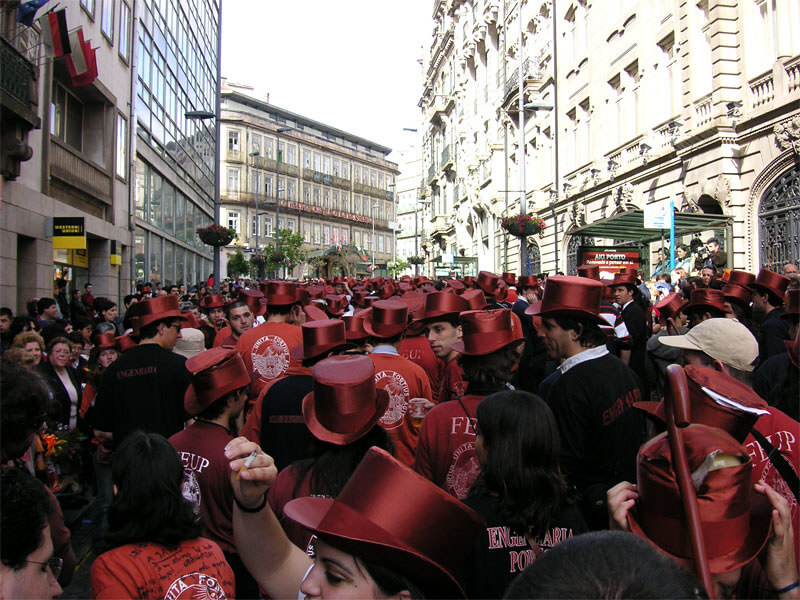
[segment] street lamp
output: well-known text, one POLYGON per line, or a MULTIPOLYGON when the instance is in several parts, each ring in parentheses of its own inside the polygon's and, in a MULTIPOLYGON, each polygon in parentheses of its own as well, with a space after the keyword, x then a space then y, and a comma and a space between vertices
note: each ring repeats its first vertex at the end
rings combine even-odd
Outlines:
MULTIPOLYGON (((255 197, 255 219, 256 223, 255 240, 255 253, 258 254, 259 246, 259 235, 260 231, 259 212, 259 207, 258 203, 259 199, 260 175, 256 167, 256 182, 254 199, 255 197)), ((260 156, 260 151, 254 151, 248 154, 252 159, 260 156)))
POLYGON ((282 127, 277 129, 276 130, 276 170, 275 193, 276 218, 275 227, 276 234, 275 239, 275 248, 278 252, 280 243, 279 239, 280 237, 279 218, 280 214, 279 191, 279 172, 281 159, 280 146, 280 134, 292 130, 288 127, 282 127))
POLYGON ((372 232, 371 246, 372 256, 372 270, 374 273, 375 267, 375 226, 374 209, 379 207, 377 203, 371 205, 371 210, 372 232))
MULTIPOLYGON (((418 208, 421 204, 421 206, 425 207, 431 202, 423 200, 418 200, 415 204, 414 210, 415 220, 415 234, 414 238, 415 244, 415 257, 418 258, 419 256, 419 245, 418 222, 418 208)), ((419 276, 419 264, 415 264, 415 276, 419 276)))
POLYGON ((555 274, 558 274, 558 250, 557 227, 557 221, 555 209, 558 199, 558 191, 554 189, 550 191, 550 203, 553 219, 554 250, 555 268, 555 274))
MULTIPOLYGON (((214 223, 220 225, 221 209, 220 196, 221 146, 220 142, 221 132, 221 126, 219 117, 220 111, 220 94, 218 88, 216 103, 216 113, 205 110, 191 110, 184 113, 186 119, 193 120, 200 120, 215 119, 215 141, 214 196, 214 223)), ((221 266, 220 254, 221 250, 219 246, 213 246, 213 271, 214 275, 213 286, 214 293, 220 292, 221 266)))

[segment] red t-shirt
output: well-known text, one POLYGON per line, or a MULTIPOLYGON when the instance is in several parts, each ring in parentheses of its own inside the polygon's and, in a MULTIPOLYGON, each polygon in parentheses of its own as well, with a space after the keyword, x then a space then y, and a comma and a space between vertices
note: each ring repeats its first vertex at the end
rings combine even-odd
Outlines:
POLYGON ((204 598, 222 600, 235 598, 234 574, 218 545, 204 537, 183 541, 177 549, 171 550, 157 544, 147 543, 128 544, 105 553, 96 559, 91 568, 91 598, 109 599, 130 598, 181 600, 204 598))
POLYGON ((439 402, 441 403, 453 400, 464 395, 468 383, 463 378, 463 371, 459 365, 457 359, 455 358, 445 363, 444 366, 439 394, 439 402))
POLYGON ((439 400, 438 396, 444 362, 437 357, 430 348, 430 344, 425 336, 413 336, 411 337, 405 337, 401 342, 398 348, 398 353, 405 358, 413 362, 423 368, 428 377, 431 387, 433 396, 432 401, 438 404, 439 400))
POLYGON ((224 447, 234 438, 224 427, 211 423, 198 421, 188 428, 170 437, 169 441, 176 448, 184 468, 185 477, 183 485, 183 495, 194 504, 196 514, 200 515, 204 525, 203 535, 214 541, 226 552, 237 553, 234 540, 232 523, 233 495, 230 479, 229 461, 224 454, 224 447))
POLYGON ((266 322, 246 332, 239 338, 238 349, 247 369, 257 377, 253 385, 254 391, 260 391, 263 386, 273 380, 284 375, 290 366, 301 366, 300 362, 291 358, 290 353, 294 348, 302 343, 302 331, 300 326, 281 322, 266 322))
POLYGON ((231 338, 233 332, 230 328, 226 326, 216 332, 212 348, 213 347, 218 347, 231 338))
MULTIPOLYGON (((788 501, 791 513, 795 546, 795 555, 800 561, 800 507, 791 490, 753 436, 749 434, 745 440, 744 445, 751 457, 753 464, 753 483, 763 481, 772 487, 788 501)), ((755 425, 755 429, 761 433, 774 447, 782 453, 796 473, 800 473, 800 453, 798 453, 797 438, 800 431, 800 424, 784 413, 774 407, 768 407, 769 414, 759 418, 755 425)))
POLYGON ((465 395, 461 399, 439 404, 428 413, 420 430, 414 467, 416 471, 446 491, 460 500, 465 498, 480 471, 480 466, 475 449, 476 434, 474 429, 477 407, 485 396, 465 395))
POLYGON ((311 496, 310 483, 311 470, 306 474, 295 495, 294 491, 299 473, 297 466, 293 464, 280 471, 274 483, 270 488, 267 497, 269 505, 280 522, 288 538, 297 546, 305 551, 308 545, 313 533, 285 516, 283 510, 284 506, 290 501, 296 498, 307 497, 311 496))
POLYGON ((408 409, 410 399, 420 397, 432 400, 431 386, 425 371, 418 365, 398 355, 379 353, 373 353, 369 355, 375 366, 375 376, 376 386, 388 392, 389 404, 384 415, 379 422, 391 437, 396 447, 395 457, 408 466, 414 465, 414 455, 417 443, 418 433, 412 422, 408 409))

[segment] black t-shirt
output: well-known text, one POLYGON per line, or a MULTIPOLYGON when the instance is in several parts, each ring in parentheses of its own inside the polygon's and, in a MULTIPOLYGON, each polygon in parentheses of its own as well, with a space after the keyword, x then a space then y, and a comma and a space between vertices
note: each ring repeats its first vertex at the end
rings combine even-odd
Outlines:
MULTIPOLYGON (((646 375, 645 364, 648 338, 648 334, 646 316, 644 310, 634 301, 628 304, 621 312, 622 318, 632 338, 632 344, 629 366, 639 377, 642 383, 646 383, 646 375)), ((643 400, 650 400, 647 396, 643 400)))
MULTIPOLYGON (((460 579, 467 598, 501 598, 512 580, 530 564, 541 550, 532 548, 525 536, 517 534, 507 526, 500 510, 500 503, 497 497, 486 495, 470 495, 463 502, 478 513, 485 520, 486 528, 478 537, 472 549, 462 565, 460 579)), ((562 509, 545 535, 534 540, 544 552, 559 543, 587 531, 588 527, 579 509, 573 504, 566 504, 562 509)))
POLYGON ((639 447, 645 440, 644 420, 640 411, 634 408, 633 404, 642 400, 641 384, 635 373, 614 355, 607 355, 577 364, 559 376, 553 384, 546 399, 554 415, 559 429, 561 445, 560 466, 569 483, 575 486, 581 496, 581 505, 591 526, 602 528, 608 519, 603 514, 605 510, 605 491, 622 480, 636 481, 636 458, 639 447), (591 518, 586 507, 587 503, 594 505, 598 500, 596 519, 591 518))
POLYGON ((183 429, 187 416, 184 409, 184 395, 190 383, 190 375, 185 366, 186 359, 180 355, 165 349, 156 344, 142 344, 129 350, 107 368, 102 376, 93 408, 86 418, 97 430, 113 432, 115 447, 119 445, 127 435, 138 429, 158 433, 167 438, 183 429))
POLYGON ((314 438, 305 423, 302 412, 302 399, 313 390, 313 377, 309 375, 291 375, 277 381, 271 386, 262 399, 261 426, 261 448, 274 459, 276 467, 280 470, 298 460, 309 457, 309 451, 314 438))
POLYGON ((784 313, 784 308, 775 308, 767 314, 760 327, 759 350, 759 362, 762 363, 772 356, 778 355, 786 352, 786 348, 783 342, 789 339, 789 322, 781 317, 784 313))

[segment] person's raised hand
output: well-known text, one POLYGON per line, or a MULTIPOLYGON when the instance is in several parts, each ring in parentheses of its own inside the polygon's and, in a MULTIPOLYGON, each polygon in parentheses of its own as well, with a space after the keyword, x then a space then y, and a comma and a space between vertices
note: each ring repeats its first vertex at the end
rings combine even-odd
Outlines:
POLYGON ((243 437, 238 437, 228 443, 225 449, 225 455, 229 461, 229 467, 231 471, 231 481, 235 497, 241 505, 250 508, 254 508, 260 505, 266 493, 275 480, 278 472, 273 459, 262 451, 258 445, 243 437), (245 469, 245 462, 255 450, 256 456, 251 465, 245 469))
POLYGON ((634 506, 638 496, 637 486, 627 481, 622 481, 607 491, 607 506, 609 514, 609 528, 612 530, 625 531, 629 531, 627 519, 627 515, 630 509, 634 506))
MULTIPOLYGON (((772 506, 772 532, 767 547, 765 570, 768 583, 773 590, 779 590, 798 581, 798 571, 794 553, 794 539, 790 507, 788 501, 765 482, 759 482, 754 485, 755 490, 768 498, 772 506)), ((795 588, 781 597, 800 597, 800 588, 795 588)))

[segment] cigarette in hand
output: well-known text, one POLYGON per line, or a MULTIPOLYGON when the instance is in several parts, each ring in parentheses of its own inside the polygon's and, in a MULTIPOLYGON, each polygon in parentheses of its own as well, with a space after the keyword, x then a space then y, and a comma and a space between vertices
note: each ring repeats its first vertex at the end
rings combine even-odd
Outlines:
POLYGON ((236 478, 237 482, 240 478, 242 473, 248 470, 252 465, 258 454, 257 450, 254 450, 248 457, 245 461, 244 465, 237 473, 236 478))

